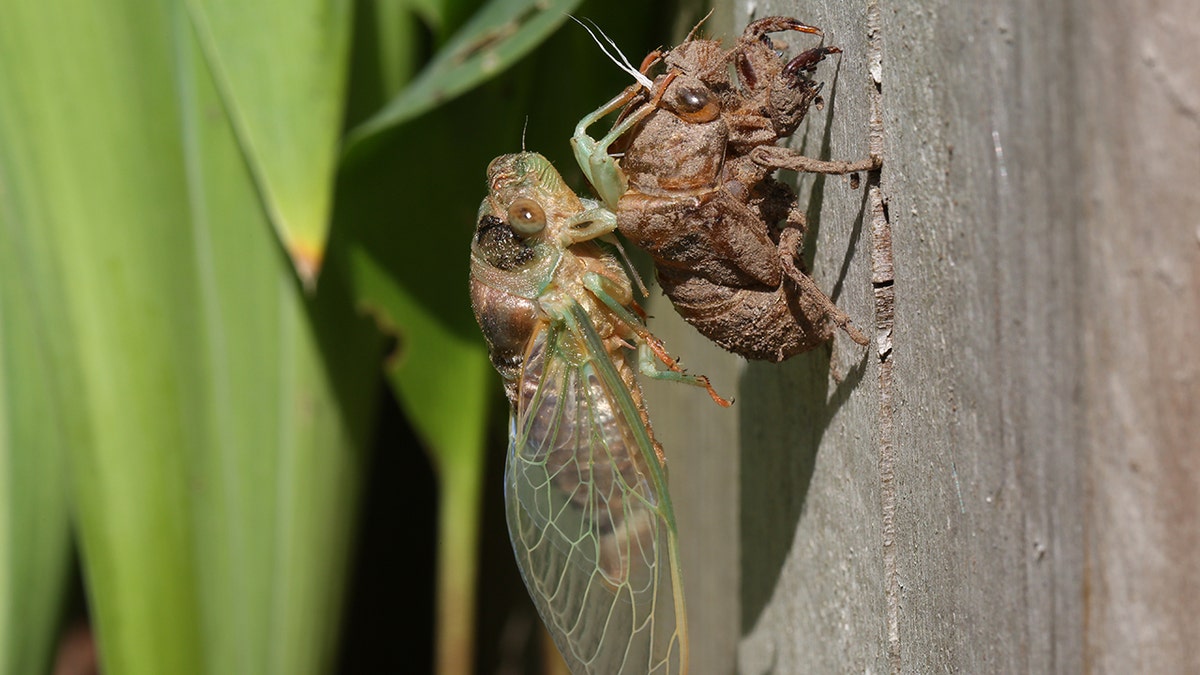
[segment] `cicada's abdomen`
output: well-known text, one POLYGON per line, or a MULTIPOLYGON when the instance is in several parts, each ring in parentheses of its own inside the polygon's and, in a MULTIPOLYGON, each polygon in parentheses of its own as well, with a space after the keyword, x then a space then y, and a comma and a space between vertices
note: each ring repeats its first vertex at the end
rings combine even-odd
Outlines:
POLYGON ((523 354, 537 320, 537 307, 534 302, 493 287, 472 279, 470 283, 471 300, 477 319, 488 346, 490 360, 501 376, 510 402, 516 400, 516 385, 522 364, 523 354))

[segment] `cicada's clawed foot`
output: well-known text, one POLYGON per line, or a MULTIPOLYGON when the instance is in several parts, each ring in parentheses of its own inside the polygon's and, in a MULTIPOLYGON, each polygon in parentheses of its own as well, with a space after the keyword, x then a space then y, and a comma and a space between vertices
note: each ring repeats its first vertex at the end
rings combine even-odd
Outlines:
POLYGON ((820 160, 808 157, 791 148, 772 146, 759 146, 749 153, 755 163, 768 168, 779 168, 808 173, 831 174, 844 174, 879 170, 882 165, 882 159, 876 155, 856 162, 820 160))
POLYGON ((649 376, 661 379, 670 379, 695 385, 705 389, 715 403, 728 409, 732 404, 732 400, 728 400, 720 396, 711 385, 710 380, 706 376, 689 375, 667 351, 661 340, 647 331, 642 330, 639 334, 653 355, 668 368, 667 372, 657 371, 659 372, 643 371, 649 376))
POLYGON ((796 263, 803 242, 801 229, 788 227, 782 231, 778 250, 784 273, 796 284, 802 294, 821 306, 825 314, 853 340, 860 345, 865 346, 869 344, 868 338, 852 324, 851 318, 834 303, 817 285, 814 280, 799 269, 796 263))

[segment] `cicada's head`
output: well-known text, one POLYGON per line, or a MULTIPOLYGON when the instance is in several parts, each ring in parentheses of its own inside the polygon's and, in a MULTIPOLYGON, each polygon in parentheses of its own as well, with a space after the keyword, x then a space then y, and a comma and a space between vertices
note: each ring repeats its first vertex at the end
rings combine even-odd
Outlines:
POLYGON ((487 168, 487 196, 479 208, 479 218, 475 226, 475 238, 472 248, 473 254, 499 270, 526 275, 544 276, 547 281, 558 258, 567 247, 581 238, 573 230, 584 205, 545 157, 535 153, 518 153, 496 157, 487 168))
POLYGON ((471 297, 476 316, 488 342, 493 363, 505 378, 510 397, 515 396, 515 383, 522 355, 539 316, 538 299, 553 280, 556 268, 570 242, 568 223, 584 209, 582 202, 567 186, 547 159, 534 153, 525 152, 498 157, 489 165, 487 173, 489 192, 480 207, 471 248, 471 297))
POLYGON ((544 244, 558 249, 570 242, 571 238, 566 232, 567 224, 584 209, 582 202, 566 184, 548 159, 536 153, 524 152, 497 157, 491 162, 487 170, 489 193, 479 211, 480 223, 486 218, 500 221, 526 246, 544 244))
POLYGON ((677 72, 681 77, 686 76, 700 81, 717 95, 721 95, 731 88, 731 82, 729 74, 729 55, 719 41, 700 39, 691 39, 673 48, 664 55, 664 62, 668 73, 677 72))
POLYGON ((492 161, 487 170, 489 193, 480 206, 472 250, 473 259, 515 281, 516 274, 537 286, 532 295, 515 289, 511 291, 533 299, 550 281, 557 263, 569 248, 605 235, 616 228, 615 215, 596 208, 596 202, 581 200, 567 185, 546 157, 530 152, 500 156, 492 161))
POLYGON ((563 247, 559 242, 559 232, 565 222, 582 209, 581 201, 566 185, 549 161, 537 153, 523 152, 499 157, 492 161, 487 170, 489 193, 480 206, 472 249, 473 258, 500 273, 526 278, 533 286, 540 287, 548 282, 563 247))

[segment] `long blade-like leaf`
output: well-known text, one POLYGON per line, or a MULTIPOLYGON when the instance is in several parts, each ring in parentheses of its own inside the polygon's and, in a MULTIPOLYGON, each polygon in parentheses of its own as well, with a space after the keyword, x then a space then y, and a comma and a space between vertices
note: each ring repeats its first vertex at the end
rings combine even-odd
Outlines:
MULTIPOLYGON (((377 373, 377 340, 371 327, 352 317, 333 277, 312 300, 302 292, 267 223, 264 207, 180 4, 115 0, 102 5, 78 0, 15 4, 0 23, 0 173, 5 201, 3 227, 28 241, 31 288, 44 315, 40 328, 56 357, 53 383, 64 399, 58 422, 70 441, 71 482, 85 578, 105 672, 137 675, 155 673, 318 673, 330 664, 336 638, 343 572, 377 373)), ((16 452, 37 452, 50 445, 56 428, 50 424, 16 452)), ((7 373, 21 398, 37 393, 7 373)))
POLYGON ((346 140, 344 154, 349 158, 362 150, 373 138, 463 93, 506 68, 538 45, 564 21, 581 0, 492 0, 463 26, 413 82, 378 113, 351 131, 346 140))
POLYGON ((246 154, 274 226, 306 286, 313 286, 324 259, 345 89, 352 4, 351 0, 186 0, 246 154))
MULTIPOLYGON (((69 526, 66 495, 65 457, 70 429, 55 369, 70 367, 62 352, 63 336, 53 329, 44 307, 54 307, 57 289, 46 283, 48 277, 36 239, 19 226, 26 219, 17 200, 0 197, 0 673, 49 673, 69 550, 69 526)), ((8 164, 0 157, 0 186, 12 185, 8 164)))

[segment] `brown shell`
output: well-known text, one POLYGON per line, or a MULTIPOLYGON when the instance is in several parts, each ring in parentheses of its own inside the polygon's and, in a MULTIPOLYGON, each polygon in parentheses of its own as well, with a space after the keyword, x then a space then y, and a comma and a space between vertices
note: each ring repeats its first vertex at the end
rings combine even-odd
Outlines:
MULTIPOLYGON (((693 89, 704 86, 723 108, 718 118, 702 123, 689 122, 662 103, 670 98, 670 88, 659 96, 660 106, 622 139, 624 154, 619 163, 630 184, 617 206, 619 232, 654 258, 659 282, 681 316, 714 342, 749 359, 780 361, 828 341, 849 320, 812 282, 797 283, 804 223, 794 191, 770 177, 775 168, 754 162, 749 155, 757 147, 774 144, 797 128, 819 89, 808 72, 835 48, 816 48, 790 61, 781 58, 765 34, 798 25, 795 19, 768 17, 750 24, 733 49, 727 50, 714 40, 691 40, 671 50, 665 59, 667 71, 656 80, 656 87, 670 81, 693 89), (798 229, 781 243, 781 228, 798 229)), ((866 340, 855 329, 846 329, 856 341, 866 340)))

